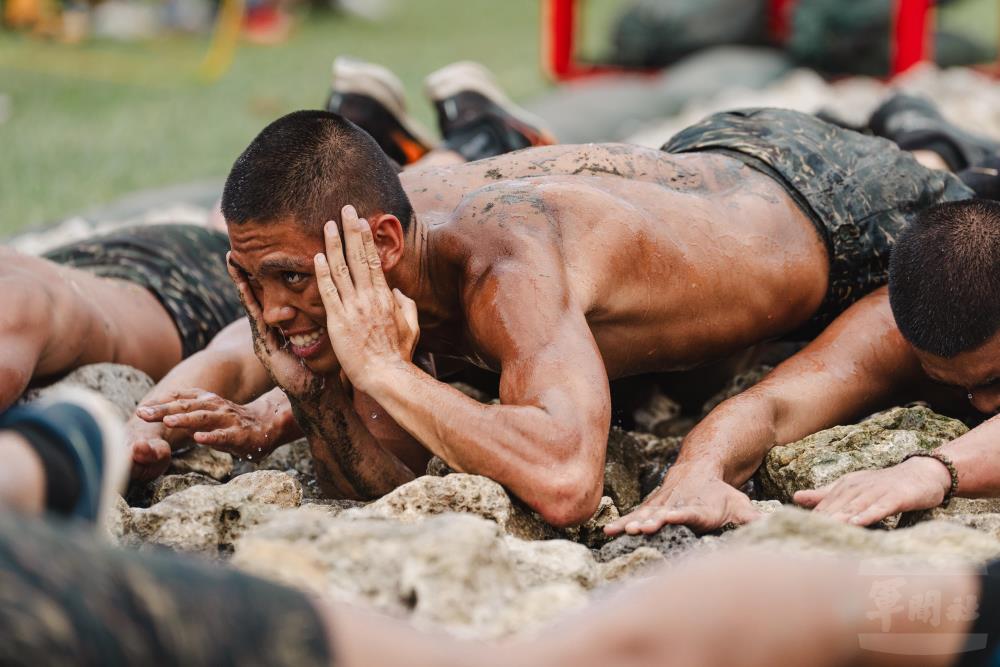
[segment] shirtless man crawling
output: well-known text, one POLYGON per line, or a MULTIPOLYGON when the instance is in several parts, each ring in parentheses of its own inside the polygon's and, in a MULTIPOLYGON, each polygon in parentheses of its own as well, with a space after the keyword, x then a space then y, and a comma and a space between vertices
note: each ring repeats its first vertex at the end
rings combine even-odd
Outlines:
MULTIPOLYGON (((976 199, 926 208, 899 238, 892 257, 888 284, 852 306, 810 345, 778 367, 759 384, 718 406, 687 438, 677 463, 668 473, 663 486, 640 507, 611 527, 611 532, 654 532, 667 523, 688 522, 711 529, 736 517, 750 502, 736 490, 757 469, 769 449, 885 407, 918 399, 949 407, 960 406, 964 398, 985 415, 997 415, 1000 405, 1000 202, 976 199)), ((954 496, 1000 497, 1000 421, 996 416, 927 455, 917 456, 884 470, 853 472, 820 489, 797 492, 794 501, 845 522, 865 526, 902 511, 933 508, 954 496)))
POLYGON ((222 328, 240 315, 239 302, 225 272, 224 256, 228 243, 224 234, 193 225, 159 225, 127 228, 49 251, 41 258, 3 248, 0 267, 0 411, 7 409, 31 384, 49 382, 78 367, 98 362, 113 362, 132 366, 159 380, 179 361, 204 347, 222 328))
MULTIPOLYGON (((557 526, 589 519, 600 499, 610 412, 609 379, 647 372, 684 369, 732 354, 765 340, 809 334, 885 280, 888 248, 913 213, 933 203, 968 198, 970 191, 950 174, 925 169, 889 142, 845 131, 804 114, 775 110, 751 110, 713 116, 675 136, 660 152, 627 145, 545 146, 456 166, 396 172, 372 138, 334 113, 300 111, 273 122, 234 163, 222 199, 231 242, 230 265, 253 324, 256 360, 246 332, 198 376, 178 368, 172 387, 199 387, 240 403, 279 385, 291 401, 298 423, 309 437, 320 480, 330 494, 373 498, 413 478, 433 453, 458 471, 489 475, 557 526), (414 350, 461 358, 500 373, 500 405, 480 405, 412 363, 414 350)), ((195 427, 212 412, 195 394, 139 412, 167 426, 195 427)), ((226 434, 211 432, 206 443, 225 447, 226 434)), ((255 456, 281 439, 276 435, 250 452, 255 456)))

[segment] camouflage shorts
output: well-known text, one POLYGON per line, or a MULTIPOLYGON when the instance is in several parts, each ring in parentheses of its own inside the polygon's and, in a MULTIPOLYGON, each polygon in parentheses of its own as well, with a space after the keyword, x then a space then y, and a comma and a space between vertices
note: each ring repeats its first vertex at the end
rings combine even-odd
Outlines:
POLYGON ((31 520, 0 511, 0 665, 98 665, 108 667, 122 665, 249 666, 281 665, 308 666, 333 664, 322 622, 312 603, 300 592, 225 568, 166 552, 140 552, 111 548, 95 539, 91 527, 52 520, 31 520))
POLYGON ((888 140, 867 136, 829 124, 809 114, 783 109, 748 109, 715 114, 677 133, 661 149, 671 153, 708 151, 724 153, 775 179, 813 221, 830 254, 829 290, 821 307, 800 334, 811 337, 858 299, 887 282, 889 253, 899 232, 922 210, 936 203, 972 198, 973 192, 952 174, 926 168, 888 140))
POLYGON ((205 347, 220 330, 233 321, 245 315, 236 290, 226 270, 225 256, 230 247, 227 234, 193 225, 165 224, 129 227, 49 251, 43 257, 59 264, 75 267, 101 276, 129 281, 144 287, 156 296, 174 321, 182 342, 183 357, 187 357, 205 347))

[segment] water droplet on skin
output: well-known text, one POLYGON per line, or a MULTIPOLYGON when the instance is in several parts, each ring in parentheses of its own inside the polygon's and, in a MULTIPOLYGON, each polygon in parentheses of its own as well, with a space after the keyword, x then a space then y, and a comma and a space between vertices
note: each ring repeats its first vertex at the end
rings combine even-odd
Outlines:
POLYGON ((378 413, 373 411, 370 415, 370 417, 373 421, 374 420, 378 419, 378 413))

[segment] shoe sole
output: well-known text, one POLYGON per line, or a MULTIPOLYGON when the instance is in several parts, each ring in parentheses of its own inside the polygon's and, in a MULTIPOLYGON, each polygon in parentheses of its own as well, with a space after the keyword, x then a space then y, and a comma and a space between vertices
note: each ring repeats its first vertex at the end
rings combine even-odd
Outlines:
POLYGON ((481 64, 473 61, 461 61, 444 67, 427 76, 424 83, 425 93, 432 103, 437 103, 466 91, 476 92, 484 96, 522 124, 532 129, 540 145, 548 145, 557 143, 555 136, 543 120, 513 102, 498 84, 492 72, 481 64))
POLYGON ((430 149, 438 144, 429 131, 408 115, 405 103, 405 92, 401 81, 388 69, 374 63, 342 57, 338 57, 332 63, 332 87, 335 92, 365 95, 374 99, 389 111, 409 134, 430 149))
POLYGON ((83 387, 67 386, 55 390, 35 404, 42 408, 57 403, 70 403, 84 410, 95 420, 102 437, 102 456, 103 466, 96 524, 99 531, 105 531, 110 510, 115 502, 115 498, 125 489, 131 465, 125 443, 125 431, 118 412, 114 406, 95 391, 83 387))

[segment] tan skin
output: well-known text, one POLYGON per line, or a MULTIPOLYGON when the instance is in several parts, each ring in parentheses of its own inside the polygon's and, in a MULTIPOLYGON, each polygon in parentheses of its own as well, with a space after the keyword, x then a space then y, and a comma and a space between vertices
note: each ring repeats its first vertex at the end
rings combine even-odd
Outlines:
MULTIPOLYGON (((974 407, 987 415, 1000 412, 1000 333, 976 349, 947 360, 915 349, 901 336, 892 316, 885 287, 854 304, 811 344, 778 367, 757 386, 721 404, 686 437, 678 459, 659 490, 633 512, 607 528, 610 533, 652 533, 667 523, 683 523, 704 530, 755 518, 748 497, 736 490, 752 475, 773 445, 791 442, 828 427, 847 422, 889 405, 919 398, 957 405, 967 393, 974 407)), ((945 465, 931 458, 916 458, 885 470, 853 472, 820 489, 796 493, 794 501, 845 522, 866 526, 901 511, 930 508, 940 504, 952 481, 945 465)), ((974 497, 1000 496, 1000 476, 995 463, 1000 457, 1000 420, 994 418, 936 450, 952 459, 959 475, 958 495, 974 497)))
POLYGON ((181 360, 181 341, 171 318, 151 293, 135 284, 120 280, 104 278, 4 248, 0 253, 0 291, 5 302, 0 314, 0 412, 14 403, 29 385, 51 381, 82 365, 103 362, 121 363, 135 367, 158 379, 181 360))
MULTIPOLYGON (((601 495, 605 443, 610 419, 608 379, 644 372, 687 369, 796 329, 816 311, 826 291, 828 255, 812 224, 775 182, 729 158, 710 154, 674 155, 622 144, 535 148, 465 165, 407 171, 401 178, 416 212, 407 232, 394 216, 374 211, 360 227, 349 210, 340 217, 345 249, 334 226, 324 240, 317 229, 292 219, 229 225, 234 273, 259 311, 258 341, 277 330, 286 338, 324 333, 319 349, 306 349, 305 368, 324 379, 322 401, 310 390, 291 396, 329 492, 364 497, 382 494, 413 477, 430 452, 458 470, 494 477, 555 525, 568 525, 589 519, 601 495), (459 357, 501 373, 501 405, 485 407, 414 366, 408 347, 418 334, 404 316, 411 300, 420 320, 419 351, 459 357), (373 434, 370 414, 350 408, 360 394, 371 398, 398 427, 392 449, 373 434), (334 275, 322 293, 315 277, 314 256, 324 251, 334 275)), ((300 383, 291 364, 272 374, 280 385, 300 383)), ((271 359, 275 353, 258 348, 258 358, 271 359)))

